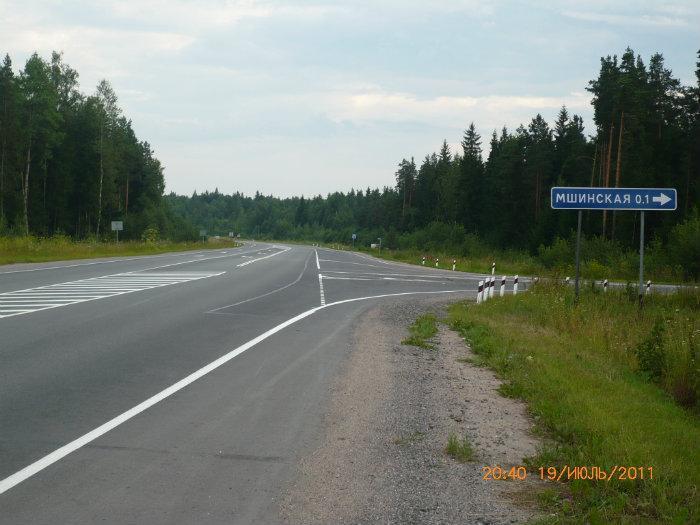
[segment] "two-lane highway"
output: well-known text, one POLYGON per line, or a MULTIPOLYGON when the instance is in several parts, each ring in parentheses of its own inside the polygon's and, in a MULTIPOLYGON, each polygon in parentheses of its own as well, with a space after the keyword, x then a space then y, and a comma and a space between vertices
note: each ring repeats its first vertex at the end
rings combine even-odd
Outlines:
POLYGON ((270 522, 278 521, 277 502, 298 458, 314 448, 322 434, 320 426, 329 386, 349 350, 352 323, 363 310, 381 300, 396 300, 416 294, 441 294, 473 298, 480 276, 391 263, 358 254, 307 247, 259 244, 233 249, 100 261, 16 266, 0 269, 0 523, 114 522, 119 523, 270 522))

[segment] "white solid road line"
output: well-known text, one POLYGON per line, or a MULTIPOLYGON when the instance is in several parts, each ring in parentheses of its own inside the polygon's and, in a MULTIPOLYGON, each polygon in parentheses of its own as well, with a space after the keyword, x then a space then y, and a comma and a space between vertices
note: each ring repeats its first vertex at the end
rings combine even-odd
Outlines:
POLYGON ((435 294, 472 292, 472 290, 454 290, 411 292, 385 294, 342 300, 313 308, 293 317, 245 343, 158 393, 100 426, 52 452, 8 477, 0 481, 0 495, 70 454, 98 438, 184 388, 190 384, 220 367, 239 355, 287 327, 325 308, 358 301, 408 295, 435 294))
POLYGON ((418 274, 396 273, 360 271, 356 272, 331 270, 326 270, 324 275, 327 274, 338 274, 362 276, 389 276, 412 277, 419 277, 433 279, 466 280, 477 280, 482 279, 487 274, 471 274, 464 272, 455 272, 457 275, 445 273, 437 273, 427 272, 418 274))
MULTIPOLYGON (((204 257, 204 253, 193 251, 195 252, 179 252, 168 254, 162 254, 123 258, 112 259, 104 261, 97 261, 47 267, 13 270, 0 272, 0 276, 8 274, 43 271, 94 265, 116 263, 120 262, 140 260, 163 257, 188 256, 194 255, 198 257, 204 257)), ((149 270, 196 262, 200 262, 219 258, 240 255, 246 253, 252 253, 259 250, 244 251, 232 253, 230 252, 219 252, 227 255, 214 257, 190 260, 146 269, 149 270)), ((238 248, 232 248, 233 251, 238 248)), ((135 270, 138 271, 146 271, 144 270, 135 270)))
POLYGON ((239 252, 231 253, 224 255, 220 255, 212 257, 188 260, 149 268, 137 270, 133 272, 126 272, 129 273, 133 273, 150 271, 158 269, 165 268, 187 264, 194 263, 198 263, 218 259, 238 256, 244 254, 257 252, 257 249, 244 252, 239 252))
POLYGON ((371 267, 382 268, 381 266, 364 263, 355 262, 347 261, 343 261, 328 259, 320 259, 320 261, 333 263, 344 264, 348 264, 371 267))
POLYGON ((315 250, 316 264, 318 270, 320 270, 320 263, 319 259, 318 252, 319 251, 315 250))
POLYGON ((276 247, 281 250, 269 255, 267 255, 263 257, 256 258, 237 265, 237 267, 243 267, 261 260, 267 259, 288 251, 292 249, 289 247, 276 247))
POLYGON ((432 279, 409 279, 394 277, 335 277, 327 275, 323 277, 329 280, 337 280, 360 281, 390 281, 413 282, 426 282, 436 284, 447 284, 443 282, 432 279))
POLYGON ((176 253, 152 255, 133 257, 112 259, 103 261, 95 261, 83 263, 78 263, 63 265, 47 267, 25 269, 0 272, 0 275, 9 274, 31 272, 50 270, 88 266, 103 264, 107 264, 120 262, 162 257, 170 257, 196 254, 197 252, 176 252, 176 253))

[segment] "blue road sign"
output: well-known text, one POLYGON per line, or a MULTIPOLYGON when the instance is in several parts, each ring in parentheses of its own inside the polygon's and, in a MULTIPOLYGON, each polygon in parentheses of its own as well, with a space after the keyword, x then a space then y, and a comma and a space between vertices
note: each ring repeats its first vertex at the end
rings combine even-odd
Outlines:
POLYGON ((551 208, 556 209, 624 210, 645 211, 672 211, 677 209, 677 193, 675 188, 616 188, 593 187, 551 187, 551 208))

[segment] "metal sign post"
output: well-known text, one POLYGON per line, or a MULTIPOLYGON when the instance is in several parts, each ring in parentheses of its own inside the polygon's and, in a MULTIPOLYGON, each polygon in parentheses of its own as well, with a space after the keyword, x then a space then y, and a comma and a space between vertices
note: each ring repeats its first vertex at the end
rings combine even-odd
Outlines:
POLYGON ((351 237, 352 239, 352 246, 354 249, 356 238, 357 240, 357 234, 355 233, 353 233, 351 237))
POLYGON ((578 212, 577 235, 576 247, 575 262, 576 269, 575 282, 575 301, 577 304, 579 297, 580 283, 580 244, 582 225, 582 210, 579 209, 578 212))
POLYGON ((644 295, 643 288, 643 265, 644 251, 645 223, 644 225, 645 216, 644 209, 640 213, 640 245, 639 252, 640 256, 639 277, 639 287, 638 291, 639 305, 641 309, 643 305, 643 299, 644 295))
POLYGON ((674 211, 677 207, 677 191, 673 188, 617 188, 595 187, 552 187, 550 196, 552 209, 578 209, 577 241, 576 248, 576 269, 575 298, 578 302, 579 292, 580 260, 580 245, 582 214, 582 210, 623 210, 640 212, 640 258, 639 281, 639 305, 643 305, 644 215, 644 211, 674 211))
POLYGON ((119 240, 119 231, 123 231, 123 221, 111 221, 111 230, 116 232, 116 241, 118 244, 119 240))
POLYGON ((206 240, 207 230, 205 229, 200 229, 199 234, 201 238, 202 236, 202 241, 205 242, 206 240))

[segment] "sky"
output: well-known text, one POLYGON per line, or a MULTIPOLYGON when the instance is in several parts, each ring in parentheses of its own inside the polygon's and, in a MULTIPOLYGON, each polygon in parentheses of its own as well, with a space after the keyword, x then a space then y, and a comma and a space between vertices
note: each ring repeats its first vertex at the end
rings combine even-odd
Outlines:
POLYGON ((457 0, 260 1, 256 0, 96 0, 0 0, 0 54, 9 53, 18 69, 34 51, 48 58, 52 50, 63 51, 65 61, 79 72, 81 91, 91 95, 100 79, 109 79, 139 138, 148 141, 165 167, 166 191, 184 194, 206 191, 261 193, 280 196, 324 194, 335 191, 393 185, 398 162, 414 156, 417 162, 439 148, 444 138, 456 152, 464 130, 473 120, 486 147, 492 130, 526 124, 539 112, 551 123, 562 105, 583 117, 587 132, 593 133, 588 81, 596 77, 601 55, 622 54, 628 45, 647 62, 654 52, 662 52, 673 73, 685 84, 693 84, 696 56, 700 43, 700 1, 529 0, 513 1, 457 0))

